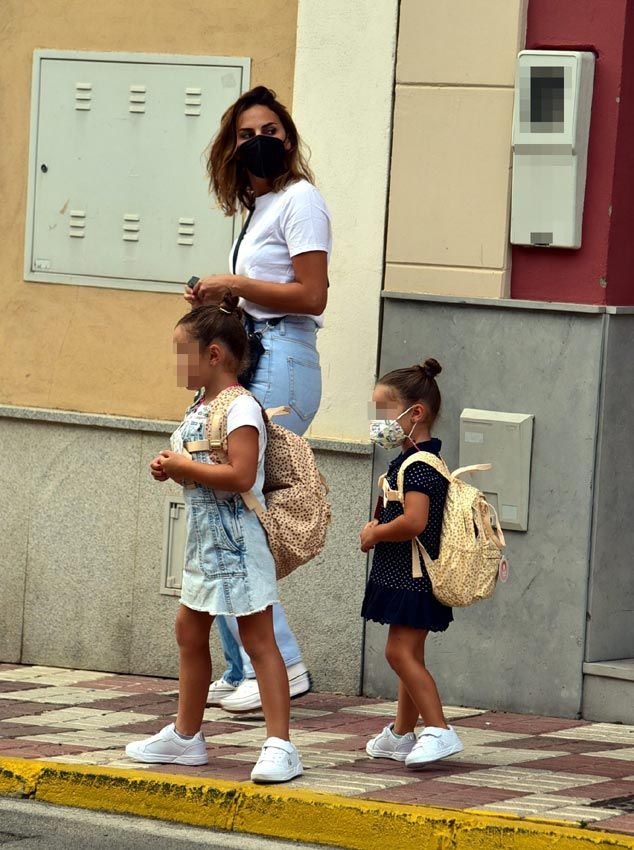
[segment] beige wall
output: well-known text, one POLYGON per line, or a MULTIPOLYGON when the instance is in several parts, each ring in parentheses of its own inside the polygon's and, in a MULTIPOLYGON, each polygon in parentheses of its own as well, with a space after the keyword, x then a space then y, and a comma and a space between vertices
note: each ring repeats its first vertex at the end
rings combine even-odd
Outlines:
POLYGON ((3 0, 0 75, 5 83, 0 109, 0 183, 3 201, 0 207, 0 341, 0 403, 78 410, 165 419, 179 418, 190 394, 176 388, 171 348, 171 329, 185 308, 180 296, 49 284, 23 283, 23 263, 32 52, 37 48, 241 56, 252 58, 251 83, 267 83, 288 103, 291 99, 295 49, 297 5, 293 0, 190 0, 186 4, 165 0, 102 0, 98 3, 81 0, 3 0))
POLYGON ((293 109, 299 127, 312 149, 312 163, 333 218, 333 250, 326 326, 319 336, 324 391, 321 406, 311 430, 312 436, 369 443, 367 407, 375 378, 377 355, 392 114, 392 97, 398 11, 398 0, 299 0, 297 51, 293 109))
POLYGON ((396 92, 385 287, 389 290, 433 293, 447 295, 500 297, 508 294, 510 254, 508 241, 510 192, 511 129, 515 59, 524 44, 527 0, 402 0, 399 33, 396 92))

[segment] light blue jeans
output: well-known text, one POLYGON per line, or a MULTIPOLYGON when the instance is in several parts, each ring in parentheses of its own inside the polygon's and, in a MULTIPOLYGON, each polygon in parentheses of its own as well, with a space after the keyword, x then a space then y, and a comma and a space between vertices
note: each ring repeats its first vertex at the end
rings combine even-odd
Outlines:
MULTIPOLYGON (((276 422, 301 436, 308 429, 319 407, 321 396, 321 372, 316 343, 317 327, 312 319, 305 317, 292 317, 271 328, 266 322, 255 322, 255 330, 262 333, 262 341, 265 351, 261 358, 250 390, 265 408, 288 406, 292 409, 289 415, 276 418, 276 422)), ((236 618, 218 616, 216 620, 227 666, 223 679, 235 686, 245 678, 255 678, 255 673, 249 658, 240 643, 236 618)), ((273 621, 276 640, 282 656, 287 667, 301 661, 301 651, 280 603, 273 605, 273 621)))

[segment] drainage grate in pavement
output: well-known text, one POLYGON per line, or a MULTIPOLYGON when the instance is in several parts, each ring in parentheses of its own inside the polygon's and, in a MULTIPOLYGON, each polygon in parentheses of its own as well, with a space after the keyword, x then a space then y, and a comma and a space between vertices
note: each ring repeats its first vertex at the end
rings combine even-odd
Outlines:
POLYGON ((619 810, 626 813, 634 813, 634 794, 616 798, 608 800, 601 800, 595 801, 590 804, 592 806, 599 806, 602 808, 611 808, 619 810))

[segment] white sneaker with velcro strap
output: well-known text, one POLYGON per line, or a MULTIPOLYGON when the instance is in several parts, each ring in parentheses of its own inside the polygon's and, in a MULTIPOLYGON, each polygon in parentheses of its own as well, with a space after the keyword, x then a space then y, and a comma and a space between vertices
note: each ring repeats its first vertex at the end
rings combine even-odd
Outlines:
POLYGON ((405 761, 407 767, 415 769, 459 753, 463 750, 463 745, 453 727, 445 728, 427 726, 419 734, 418 739, 405 761))
POLYGON ((292 742, 272 737, 267 739, 262 749, 261 754, 251 774, 251 778, 254 783, 262 784, 287 782, 303 774, 303 766, 297 751, 292 742))

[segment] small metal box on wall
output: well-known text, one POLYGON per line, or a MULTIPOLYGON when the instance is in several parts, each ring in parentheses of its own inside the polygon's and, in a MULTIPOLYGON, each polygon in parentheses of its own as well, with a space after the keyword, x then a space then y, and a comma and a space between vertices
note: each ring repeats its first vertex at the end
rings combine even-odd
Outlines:
POLYGON ((165 511, 163 549, 160 590, 160 594, 180 596, 182 585, 182 577, 184 562, 187 530, 186 525, 184 500, 180 497, 171 497, 166 500, 165 511))
POLYGON ((178 293, 192 274, 202 275, 225 271, 237 221, 224 215, 209 196, 204 153, 226 109, 249 85, 250 60, 240 58, 38 50, 34 52, 32 94, 28 202, 25 245, 24 280, 178 293))
POLYGON ((497 509, 502 528, 523 531, 528 530, 528 517, 532 440, 534 416, 530 414, 519 414, 472 409, 464 409, 461 414, 459 463, 460 467, 474 464, 491 463, 493 468, 489 471, 475 473, 465 479, 484 492, 488 500, 497 509))
POLYGON ((595 56, 592 52, 525 50, 518 57, 513 124, 513 153, 511 243, 531 246, 577 248, 581 246, 583 213, 595 62, 595 56))

